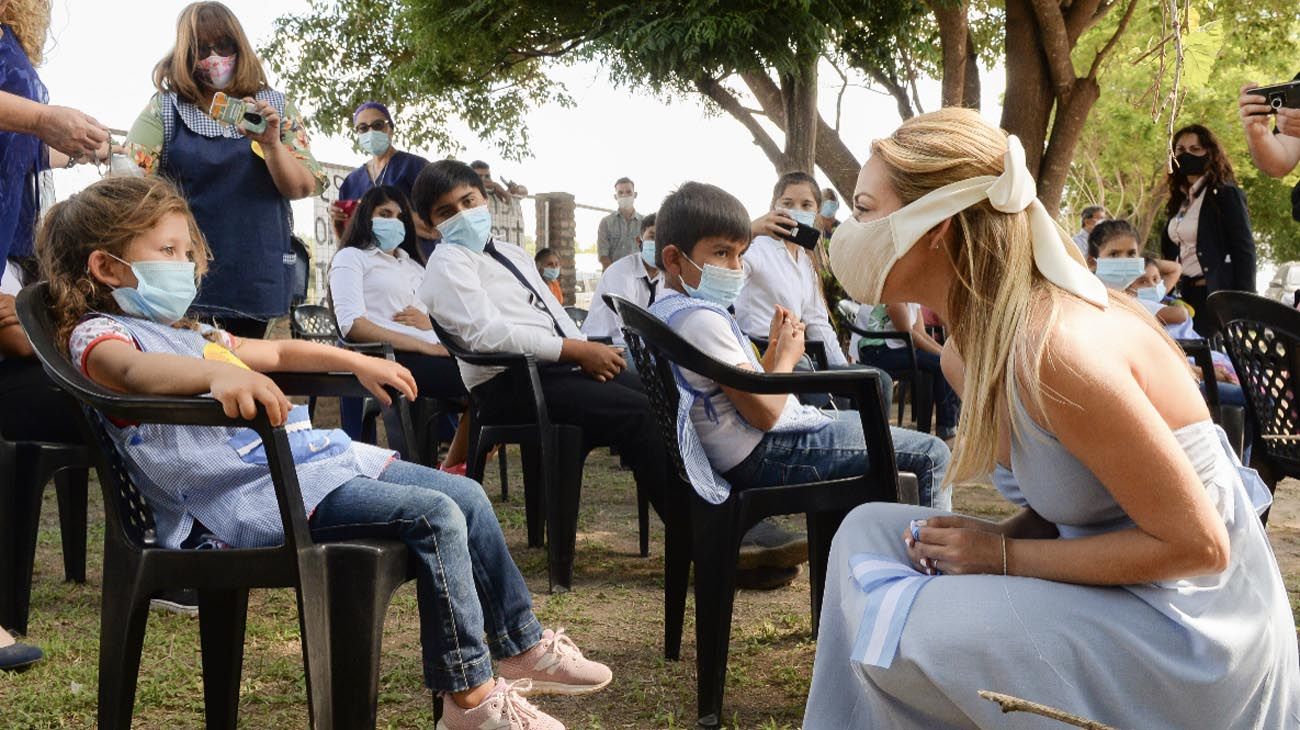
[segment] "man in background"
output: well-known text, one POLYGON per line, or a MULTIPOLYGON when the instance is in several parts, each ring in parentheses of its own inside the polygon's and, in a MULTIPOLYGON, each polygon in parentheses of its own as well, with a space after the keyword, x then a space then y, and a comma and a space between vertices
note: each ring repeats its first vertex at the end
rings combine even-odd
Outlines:
POLYGON ((597 253, 603 269, 607 269, 613 262, 638 251, 638 238, 641 228, 642 216, 635 211, 636 190, 633 181, 625 176, 615 182, 614 195, 619 210, 606 216, 600 221, 597 237, 597 253))

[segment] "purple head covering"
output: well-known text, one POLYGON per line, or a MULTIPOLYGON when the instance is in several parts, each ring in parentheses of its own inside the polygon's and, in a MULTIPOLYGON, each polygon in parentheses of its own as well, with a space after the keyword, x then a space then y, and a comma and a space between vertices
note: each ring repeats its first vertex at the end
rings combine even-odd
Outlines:
POLYGON ((386 106, 379 102, 375 101, 366 101, 357 107, 353 115, 353 123, 355 124, 356 120, 360 113, 368 109, 374 109, 380 111, 383 115, 390 123, 393 121, 390 113, 386 106))

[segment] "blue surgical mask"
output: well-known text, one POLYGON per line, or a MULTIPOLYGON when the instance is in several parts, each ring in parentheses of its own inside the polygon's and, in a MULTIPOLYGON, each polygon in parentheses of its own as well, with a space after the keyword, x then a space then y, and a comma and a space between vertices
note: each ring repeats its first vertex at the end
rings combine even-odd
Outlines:
POLYGON ((693 287, 682 280, 682 284, 689 297, 709 301, 724 307, 730 307, 739 295, 746 281, 746 275, 744 269, 730 269, 708 264, 701 267, 688 257, 682 257, 702 272, 699 287, 693 287))
POLYGON ((1167 292, 1163 281, 1158 281, 1156 285, 1152 287, 1145 287, 1137 289, 1137 295, 1138 299, 1148 301, 1159 302, 1163 301, 1167 292))
POLYGON ((559 267, 545 267, 541 270, 541 274, 544 280, 549 281, 553 281, 558 280, 561 272, 559 267))
POLYGON ((371 222, 373 238, 377 246, 384 252, 392 251, 402 244, 406 235, 406 226, 399 218, 374 217, 371 222))
POLYGON ((459 245, 481 254, 491 237, 491 215, 487 205, 477 207, 464 210, 449 218, 438 225, 437 229, 441 235, 441 243, 459 245))
POLYGON ((641 258, 646 265, 657 269, 656 258, 656 242, 652 239, 643 240, 641 250, 641 258))
POLYGON ((839 208, 839 201, 828 199, 822 203, 820 210, 820 214, 823 218, 830 219, 834 218, 839 208))
POLYGON ((358 141, 362 150, 376 157, 380 156, 386 152, 390 145, 390 138, 386 133, 376 130, 369 130, 360 135, 358 141))
POLYGON ((1146 267, 1143 258, 1103 258, 1097 260, 1096 269, 1096 275, 1110 288, 1124 290, 1136 279, 1144 273, 1146 267))
POLYGON ((111 294, 124 314, 166 325, 172 324, 183 318, 197 294, 194 262, 184 261, 142 261, 131 263, 110 254, 113 258, 129 266, 137 279, 136 287, 116 287, 111 294))
POLYGON ((814 227, 815 221, 816 211, 788 210, 784 211, 797 222, 807 227, 814 227))

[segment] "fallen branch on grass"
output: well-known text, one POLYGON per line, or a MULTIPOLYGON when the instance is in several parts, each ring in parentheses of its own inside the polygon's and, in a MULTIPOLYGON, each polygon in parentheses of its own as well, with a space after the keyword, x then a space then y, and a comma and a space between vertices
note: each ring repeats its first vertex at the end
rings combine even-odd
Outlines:
POLYGON ((1005 694, 980 689, 978 693, 984 699, 997 703, 1000 707, 1003 713, 1020 712, 1026 712, 1043 716, 1073 726, 1090 730, 1118 730, 1110 726, 1083 718, 1058 709, 1005 694))

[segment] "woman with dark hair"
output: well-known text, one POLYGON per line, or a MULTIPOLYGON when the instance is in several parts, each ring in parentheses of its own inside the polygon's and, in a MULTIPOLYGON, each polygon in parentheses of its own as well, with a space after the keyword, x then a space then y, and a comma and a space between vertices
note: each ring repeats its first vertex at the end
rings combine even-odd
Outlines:
POLYGON ((1203 334, 1211 334, 1217 329, 1205 309, 1207 297, 1218 290, 1256 291, 1256 255, 1245 197, 1236 183, 1231 164, 1212 131, 1195 123, 1178 130, 1173 137, 1173 164, 1166 180, 1170 197, 1166 205, 1167 223, 1161 228, 1162 257, 1182 264, 1182 277, 1179 283, 1181 298, 1194 308, 1194 328, 1203 334))
POLYGON ((132 127, 126 141, 129 153, 146 173, 163 175, 173 181, 185 197, 215 257, 194 306, 195 313, 216 319, 221 328, 237 336, 262 337, 268 320, 288 312, 296 258, 292 250, 290 201, 320 194, 326 183, 324 172, 311 153, 307 134, 296 109, 282 93, 269 87, 266 74, 236 16, 220 2, 196 2, 186 7, 179 15, 175 45, 154 68, 153 79, 157 92, 132 127), (235 99, 243 98, 266 125, 261 132, 218 121, 207 113, 218 90, 235 99))
MULTIPOLYGON (((421 395, 444 399, 463 399, 467 394, 455 362, 433 331, 426 306, 415 294, 425 277, 408 196, 395 187, 385 185, 372 188, 360 198, 332 261, 329 274, 329 290, 339 330, 346 339, 356 342, 385 342, 393 346, 398 361, 412 372, 421 395)), ((463 474, 467 447, 467 430, 459 427, 442 468, 463 474)))

